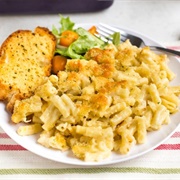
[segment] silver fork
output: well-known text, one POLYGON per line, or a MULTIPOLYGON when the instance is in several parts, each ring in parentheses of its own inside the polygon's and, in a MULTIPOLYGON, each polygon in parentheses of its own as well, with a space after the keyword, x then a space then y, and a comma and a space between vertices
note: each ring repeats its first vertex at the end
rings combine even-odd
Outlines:
POLYGON ((177 51, 170 49, 158 46, 150 46, 146 45, 144 41, 142 41, 144 40, 138 37, 133 35, 126 32, 121 29, 116 28, 109 25, 103 23, 99 23, 98 27, 97 25, 97 30, 99 34, 98 34, 103 40, 107 40, 106 38, 108 37, 108 41, 109 39, 111 42, 112 38, 109 36, 111 35, 115 32, 120 32, 120 39, 123 43, 124 42, 128 39, 130 40, 131 44, 136 46, 139 47, 147 46, 152 50, 161 51, 172 54, 173 55, 175 55, 180 56, 180 51, 177 51))

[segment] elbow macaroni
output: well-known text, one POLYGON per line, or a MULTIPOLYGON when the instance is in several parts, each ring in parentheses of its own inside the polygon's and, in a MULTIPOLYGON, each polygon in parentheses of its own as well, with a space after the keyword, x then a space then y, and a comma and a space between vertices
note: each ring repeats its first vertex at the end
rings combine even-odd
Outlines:
POLYGON ((151 51, 147 47, 142 49, 131 45, 128 40, 117 47, 112 45, 103 50, 95 48, 87 52, 85 56, 86 60, 68 60, 65 71, 60 71, 57 76, 52 75, 45 81, 47 82, 36 89, 34 96, 24 100, 16 102, 14 112, 12 115, 12 121, 16 123, 24 122, 31 125, 20 126, 17 132, 20 135, 30 135, 36 133, 40 133, 40 138, 36 141, 46 147, 58 149, 64 151, 71 149, 75 156, 86 161, 99 161, 110 156, 113 150, 122 154, 127 154, 135 144, 146 143, 146 138, 148 131, 159 130, 161 126, 170 122, 170 113, 178 112, 180 90, 180 86, 170 86, 170 82, 175 76, 173 72, 168 68, 166 56, 156 54, 151 51))

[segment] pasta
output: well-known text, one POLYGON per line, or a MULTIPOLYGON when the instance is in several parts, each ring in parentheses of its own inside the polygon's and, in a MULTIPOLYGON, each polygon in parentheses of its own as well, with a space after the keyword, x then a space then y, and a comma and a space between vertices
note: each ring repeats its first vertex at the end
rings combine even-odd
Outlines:
POLYGON ((93 48, 86 53, 84 60, 73 59, 67 62, 65 71, 60 71, 57 76, 53 75, 46 79, 44 84, 38 87, 31 98, 16 102, 14 112, 12 116, 12 121, 16 123, 22 122, 29 125, 21 126, 17 132, 20 135, 30 135, 36 133, 41 133, 37 142, 48 148, 54 148, 63 151, 71 149, 76 157, 86 161, 99 161, 109 157, 113 150, 121 154, 127 154, 134 145, 145 143, 148 131, 158 130, 164 125, 170 123, 170 114, 178 112, 180 90, 180 86, 171 86, 170 83, 176 75, 167 67, 167 56, 155 54, 147 47, 141 49, 131 45, 128 40, 117 47, 111 44, 104 49, 93 48))

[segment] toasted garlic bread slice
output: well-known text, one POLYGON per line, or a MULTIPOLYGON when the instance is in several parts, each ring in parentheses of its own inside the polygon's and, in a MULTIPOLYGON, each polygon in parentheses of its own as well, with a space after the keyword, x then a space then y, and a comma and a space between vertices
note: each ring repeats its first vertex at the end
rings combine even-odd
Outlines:
POLYGON ((41 27, 37 27, 33 32, 29 30, 19 30, 13 33, 5 40, 0 49, 0 100, 7 102, 7 109, 12 112, 15 100, 20 100, 31 96, 37 87, 44 82, 45 77, 50 75, 51 67, 51 61, 54 55, 56 44, 56 40, 54 36, 47 28, 41 27))

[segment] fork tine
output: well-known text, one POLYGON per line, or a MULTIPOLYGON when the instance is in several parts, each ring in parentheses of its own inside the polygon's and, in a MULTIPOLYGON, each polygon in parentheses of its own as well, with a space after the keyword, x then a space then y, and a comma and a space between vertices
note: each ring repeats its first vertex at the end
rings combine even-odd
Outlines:
POLYGON ((98 26, 98 32, 99 32, 103 35, 105 36, 112 35, 114 32, 104 28, 100 26, 98 26))
POLYGON ((97 29, 97 34, 95 34, 96 36, 100 38, 105 42, 107 42, 112 43, 113 39, 110 35, 111 34, 108 34, 105 32, 99 29, 97 29))
POLYGON ((106 38, 108 37, 108 39, 111 39, 112 41, 112 39, 109 35, 113 34, 110 32, 105 31, 107 30, 102 30, 102 29, 98 27, 97 32, 102 36, 106 38))
POLYGON ((108 40, 112 41, 113 38, 109 36, 111 35, 115 32, 120 32, 121 38, 120 37, 121 42, 125 42, 127 39, 127 34, 123 31, 118 29, 102 23, 101 22, 97 28, 98 33, 102 36, 106 38, 108 37, 108 40))
POLYGON ((118 29, 119 28, 112 27, 109 25, 103 23, 99 23, 99 29, 100 27, 102 31, 103 29, 105 32, 105 30, 109 32, 111 32, 111 34, 115 32, 120 32, 121 36, 127 37, 129 35, 127 33, 122 30, 118 29))
POLYGON ((107 39, 107 36, 104 34, 103 36, 102 32, 96 31, 99 32, 94 34, 94 35, 99 38, 105 42, 112 42, 112 40, 111 39, 107 39))
MULTIPOLYGON (((109 35, 112 35, 114 32, 109 31, 105 29, 103 29, 100 27, 99 26, 97 30, 98 34, 96 34, 97 38, 98 36, 103 38, 104 41, 111 41, 114 39, 109 35)), ((125 42, 127 39, 127 37, 125 37, 121 36, 120 40, 121 42, 125 42)))
POLYGON ((99 23, 99 24, 98 28, 102 30, 101 31, 105 32, 109 35, 114 33, 115 32, 120 32, 120 38, 121 42, 125 42, 128 38, 130 40, 131 44, 136 45, 138 47, 142 47, 140 46, 144 45, 144 43, 142 39, 138 37, 131 34, 129 34, 122 30, 115 27, 110 27, 112 26, 103 23, 99 23))
MULTIPOLYGON (((108 42, 108 41, 112 41, 113 39, 110 35, 114 34, 113 33, 109 33, 109 34, 101 30, 97 29, 98 34, 94 34, 98 37, 101 37, 103 41, 108 42)), ((126 38, 121 36, 120 41, 122 42, 124 42, 128 39, 126 38)))

